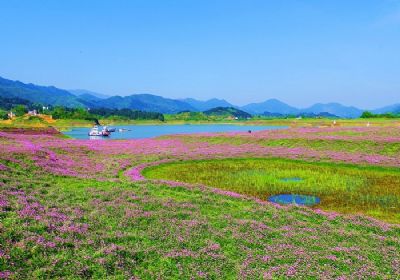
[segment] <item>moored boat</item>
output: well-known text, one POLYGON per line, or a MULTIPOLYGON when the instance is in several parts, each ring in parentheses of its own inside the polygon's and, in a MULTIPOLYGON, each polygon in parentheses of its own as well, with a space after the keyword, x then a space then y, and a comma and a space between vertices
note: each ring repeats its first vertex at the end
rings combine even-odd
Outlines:
POLYGON ((99 130, 97 125, 96 125, 89 131, 88 135, 91 136, 102 136, 102 132, 100 131, 99 130))
POLYGON ((111 132, 108 130, 106 126, 104 126, 101 132, 102 136, 106 137, 110 136, 111 132))
POLYGON ((100 131, 98 126, 96 125, 89 131, 88 135, 91 136, 99 136, 106 137, 110 136, 111 132, 107 130, 107 128, 106 126, 100 131))
POLYGON ((117 132, 122 132, 131 131, 131 130, 123 128, 121 128, 117 130, 119 131, 117 132))

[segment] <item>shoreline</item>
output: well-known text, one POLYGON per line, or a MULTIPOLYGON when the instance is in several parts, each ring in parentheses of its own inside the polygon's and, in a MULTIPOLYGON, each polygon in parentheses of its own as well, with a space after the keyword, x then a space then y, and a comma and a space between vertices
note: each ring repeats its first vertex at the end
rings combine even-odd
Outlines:
MULTIPOLYGON (((332 119, 264 119, 242 120, 201 121, 191 120, 168 120, 163 122, 159 121, 146 120, 132 121, 121 121, 101 120, 98 121, 103 125, 110 126, 135 125, 141 126, 152 125, 159 125, 163 126, 174 125, 219 125, 266 126, 275 125, 273 126, 302 127, 338 127, 343 126, 347 127, 368 126, 368 122, 371 127, 377 126, 400 127, 400 119, 336 119, 336 123, 334 124, 332 119)), ((60 131, 68 131, 74 128, 81 127, 85 127, 89 128, 93 126, 92 122, 84 120, 65 119, 55 120, 51 122, 42 121, 42 122, 33 121, 22 119, 18 119, 13 121, 8 120, 4 121, 0 121, 0 130, 15 128, 55 128, 60 131)))

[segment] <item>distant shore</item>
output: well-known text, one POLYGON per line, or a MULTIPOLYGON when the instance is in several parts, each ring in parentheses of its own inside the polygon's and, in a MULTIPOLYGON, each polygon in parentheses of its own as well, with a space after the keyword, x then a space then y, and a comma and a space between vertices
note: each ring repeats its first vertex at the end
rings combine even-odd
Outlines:
MULTIPOLYGON (((106 120, 99 119, 101 125, 113 126, 118 125, 193 125, 216 124, 254 125, 282 125, 290 127, 323 127, 346 126, 393 126, 400 127, 400 119, 336 119, 335 121, 331 119, 316 119, 306 118, 302 119, 263 119, 241 120, 227 120, 215 121, 193 120, 168 120, 166 121, 144 120, 120 121, 106 120)), ((75 127, 89 127, 93 126, 93 122, 86 120, 62 119, 49 121, 41 120, 32 120, 21 118, 14 120, 8 120, 0 121, 0 128, 46 128, 53 127, 60 131, 67 131, 75 127)))

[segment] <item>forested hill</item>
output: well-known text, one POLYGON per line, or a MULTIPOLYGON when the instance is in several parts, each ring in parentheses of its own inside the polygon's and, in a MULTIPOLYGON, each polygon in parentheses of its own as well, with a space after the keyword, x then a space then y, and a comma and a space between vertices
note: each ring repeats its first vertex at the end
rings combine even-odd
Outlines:
POLYGON ((230 107, 218 107, 205 111, 204 112, 205 115, 226 116, 230 116, 234 118, 244 119, 253 117, 252 116, 252 115, 246 112, 236 108, 230 107))

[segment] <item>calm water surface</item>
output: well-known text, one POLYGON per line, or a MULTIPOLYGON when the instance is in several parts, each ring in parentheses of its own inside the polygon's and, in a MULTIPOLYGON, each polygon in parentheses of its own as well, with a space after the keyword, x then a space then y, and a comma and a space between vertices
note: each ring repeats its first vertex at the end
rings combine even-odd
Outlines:
POLYGON ((281 181, 284 182, 299 182, 303 181, 303 179, 298 177, 292 177, 288 178, 282 178, 281 181))
POLYGON ((320 198, 319 198, 315 196, 302 195, 294 194, 280 194, 278 195, 272 196, 268 198, 268 201, 280 204, 294 204, 308 206, 312 206, 317 204, 320 203, 320 198))
MULTIPOLYGON (((118 131, 112 133, 110 137, 103 137, 100 139, 132 139, 151 138, 164 135, 179 134, 204 133, 208 132, 212 133, 223 132, 245 132, 250 131, 286 129, 286 126, 268 126, 246 125, 216 124, 204 125, 133 125, 111 126, 108 127, 112 128, 116 128, 118 131), (129 131, 118 132, 119 129, 126 129, 129 131)), ((91 128, 74 128, 70 131, 64 132, 64 134, 76 139, 89 139, 88 133, 91 128)))

